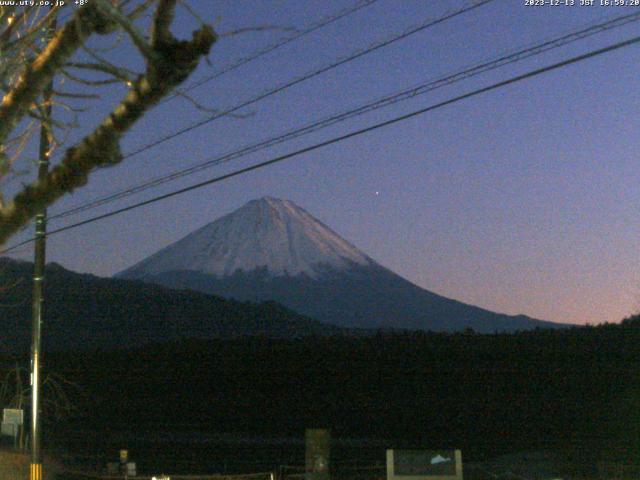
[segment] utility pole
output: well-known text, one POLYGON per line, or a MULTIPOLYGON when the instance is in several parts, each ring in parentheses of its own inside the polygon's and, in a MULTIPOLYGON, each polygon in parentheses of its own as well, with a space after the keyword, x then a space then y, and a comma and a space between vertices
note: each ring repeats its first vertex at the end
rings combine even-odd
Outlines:
MULTIPOLYGON (((42 362, 41 343, 41 333, 44 299, 43 294, 44 274, 46 246, 46 225, 47 213, 46 208, 36 214, 35 221, 35 235, 33 287, 32 324, 31 368, 31 452, 29 480, 42 480, 41 423, 40 413, 41 397, 41 366, 42 362)), ((53 141, 52 124, 50 120, 52 111, 53 83, 53 78, 43 92, 43 104, 40 135, 38 170, 38 180, 44 179, 48 173, 50 152, 53 141)), ((54 16, 45 34, 45 44, 49 43, 54 36, 57 24, 54 16)))

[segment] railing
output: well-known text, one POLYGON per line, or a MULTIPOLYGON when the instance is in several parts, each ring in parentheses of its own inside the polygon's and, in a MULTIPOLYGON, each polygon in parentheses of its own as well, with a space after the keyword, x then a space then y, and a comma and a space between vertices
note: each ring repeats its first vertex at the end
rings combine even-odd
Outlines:
POLYGON ((257 480, 276 480, 276 476, 274 472, 264 472, 248 474, 239 474, 235 475, 221 474, 187 475, 181 474, 177 475, 164 473, 152 475, 139 475, 126 477, 122 474, 118 475, 106 475, 88 472, 68 471, 59 475, 59 480, 123 480, 126 478, 129 480, 257 480))

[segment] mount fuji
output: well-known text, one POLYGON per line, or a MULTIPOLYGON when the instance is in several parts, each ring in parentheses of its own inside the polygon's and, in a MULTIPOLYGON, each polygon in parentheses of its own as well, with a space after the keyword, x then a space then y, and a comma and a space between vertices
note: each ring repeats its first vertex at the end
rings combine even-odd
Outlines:
POLYGON ((415 285, 379 264, 293 202, 269 197, 251 201, 237 210, 210 223, 120 273, 118 277, 163 285, 172 288, 194 290, 244 301, 260 302, 274 300, 298 312, 327 323, 350 328, 379 328, 442 331, 455 331, 471 328, 478 332, 488 333, 543 328, 557 328, 565 325, 533 319, 523 315, 512 316, 496 313, 435 294, 415 285))

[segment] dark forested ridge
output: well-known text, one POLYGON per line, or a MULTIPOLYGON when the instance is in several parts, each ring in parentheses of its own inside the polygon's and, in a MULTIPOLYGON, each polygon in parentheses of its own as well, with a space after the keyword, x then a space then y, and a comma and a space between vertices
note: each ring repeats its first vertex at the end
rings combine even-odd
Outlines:
POLYGON ((331 428, 336 436, 387 438, 390 444, 462 447, 468 459, 520 451, 555 450, 598 453, 591 460, 603 455, 636 456, 640 407, 640 321, 631 320, 619 325, 492 335, 466 334, 383 334, 361 338, 337 337, 310 337, 297 339, 241 338, 233 340, 189 341, 121 351, 51 354, 46 367, 77 382, 83 390, 78 428, 105 432, 104 437, 119 431, 154 432, 251 432, 266 435, 299 434, 306 427, 323 426, 331 428))
MULTIPOLYGON (((104 278, 69 271, 56 264, 49 264, 46 271, 43 339, 46 349, 112 348, 128 347, 189 338, 209 338, 251 335, 267 335, 275 337, 294 337, 315 334, 327 334, 341 331, 336 327, 324 324, 298 314, 274 302, 253 303, 236 301, 192 291, 180 291, 135 281, 104 278)), ((32 286, 31 279, 33 267, 31 263, 0 258, 0 350, 28 351, 30 338, 32 286)))

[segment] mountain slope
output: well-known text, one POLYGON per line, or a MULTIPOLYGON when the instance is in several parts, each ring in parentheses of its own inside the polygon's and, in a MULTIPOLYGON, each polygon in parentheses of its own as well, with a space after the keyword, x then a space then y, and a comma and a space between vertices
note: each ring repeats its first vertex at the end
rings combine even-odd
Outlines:
POLYGON ((446 298, 418 287, 377 263, 291 201, 266 197, 250 202, 237 210, 203 227, 119 274, 123 278, 130 278, 177 288, 186 288, 241 300, 259 301, 274 300, 296 311, 325 322, 346 327, 371 328, 402 328, 441 331, 454 331, 470 327, 479 332, 508 331, 537 328, 555 328, 563 325, 536 320, 522 315, 508 316, 446 298))
POLYGON ((524 315, 513 316, 496 313, 441 296, 420 288, 390 271, 378 266, 354 268, 346 272, 328 272, 320 278, 314 279, 305 276, 287 277, 269 275, 264 269, 247 273, 241 272, 222 278, 190 271, 178 271, 166 272, 143 278, 148 282, 160 284, 173 288, 215 293, 226 298, 255 302, 273 300, 299 312, 321 321, 349 328, 378 329, 390 328, 433 331, 458 331, 471 328, 480 333, 487 333, 545 328, 560 328, 567 325, 537 320, 524 315))
MULTIPOLYGON (((193 291, 175 291, 165 287, 127 280, 102 278, 72 272, 51 263, 46 270, 43 340, 47 348, 60 349, 128 347, 139 345, 193 338, 207 339, 257 335, 288 338, 316 334, 339 333, 339 329, 299 315, 274 302, 258 304, 242 303, 193 291)), ((0 350, 24 350, 28 348, 31 324, 31 277, 34 266, 30 263, 0 258, 0 302, 0 350)))

